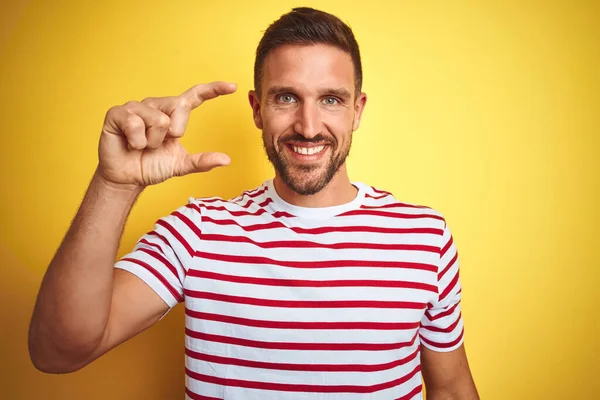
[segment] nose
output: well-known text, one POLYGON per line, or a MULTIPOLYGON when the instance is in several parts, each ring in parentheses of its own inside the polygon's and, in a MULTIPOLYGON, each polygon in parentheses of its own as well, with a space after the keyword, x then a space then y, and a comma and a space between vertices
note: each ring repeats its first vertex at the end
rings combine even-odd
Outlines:
POLYGON ((308 139, 310 139, 321 133, 321 119, 318 107, 310 102, 304 102, 297 110, 297 117, 294 126, 295 131, 308 139))

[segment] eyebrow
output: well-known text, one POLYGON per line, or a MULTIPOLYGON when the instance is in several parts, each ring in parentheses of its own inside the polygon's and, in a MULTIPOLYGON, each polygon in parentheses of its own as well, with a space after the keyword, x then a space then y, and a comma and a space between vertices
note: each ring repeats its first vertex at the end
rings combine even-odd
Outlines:
MULTIPOLYGON (((338 89, 330 88, 319 90, 319 95, 332 95, 340 98, 346 101, 350 100, 352 96, 348 90, 344 88, 336 88, 338 89)), ((275 86, 268 89, 267 94, 268 97, 281 93, 285 93, 288 92, 292 93, 296 93, 296 91, 293 87, 289 86, 275 86)))

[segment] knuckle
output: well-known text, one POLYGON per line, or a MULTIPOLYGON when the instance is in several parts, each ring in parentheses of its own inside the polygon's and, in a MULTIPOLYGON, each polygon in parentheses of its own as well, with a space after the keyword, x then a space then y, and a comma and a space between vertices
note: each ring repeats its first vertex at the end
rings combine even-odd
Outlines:
POLYGON ((171 136, 176 137, 181 137, 185 134, 184 133, 181 129, 177 128, 170 128, 170 132, 171 136))
POLYGON ((117 105, 110 107, 107 111, 106 116, 109 117, 114 117, 119 114, 122 107, 123 106, 118 106, 117 105))
POLYGON ((146 105, 151 107, 155 107, 156 103, 156 98, 150 97, 146 97, 148 98, 143 99, 141 103, 142 103, 146 105))
POLYGON ((184 109, 191 109, 191 105, 188 99, 184 97, 180 96, 176 98, 176 107, 184 109))
POLYGON ((123 124, 124 128, 126 131, 131 132, 144 127, 143 121, 135 116, 131 114, 129 114, 126 118, 123 124))
POLYGON ((124 106, 127 110, 128 109, 135 107, 139 102, 132 100, 129 101, 124 104, 124 106))
POLYGON ((165 114, 161 114, 155 118, 155 126, 159 127, 160 128, 168 128, 171 122, 169 117, 165 114))

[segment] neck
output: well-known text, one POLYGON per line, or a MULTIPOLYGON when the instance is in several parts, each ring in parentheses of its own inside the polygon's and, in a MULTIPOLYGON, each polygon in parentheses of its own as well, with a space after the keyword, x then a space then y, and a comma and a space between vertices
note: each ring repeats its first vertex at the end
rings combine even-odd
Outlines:
POLYGON ((288 203, 299 207, 316 208, 328 207, 340 205, 351 202, 357 195, 358 191, 356 187, 352 185, 348 176, 345 163, 337 172, 330 182, 320 191, 313 195, 303 195, 299 194, 290 188, 281 178, 277 172, 274 181, 274 185, 279 197, 288 203))

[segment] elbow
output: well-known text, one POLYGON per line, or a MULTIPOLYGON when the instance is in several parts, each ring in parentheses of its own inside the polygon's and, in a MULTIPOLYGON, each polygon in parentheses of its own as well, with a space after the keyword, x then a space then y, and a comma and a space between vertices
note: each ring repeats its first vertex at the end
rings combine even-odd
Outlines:
POLYGON ((56 365, 53 363, 38 357, 34 357, 34 356, 30 354, 30 358, 35 368, 39 371, 44 373, 53 374, 64 374, 76 371, 76 369, 66 368, 63 366, 56 365))
POLYGON ((76 357, 72 354, 68 354, 60 351, 54 348, 43 338, 39 338, 30 333, 28 339, 28 350, 30 359, 33 365, 38 371, 50 374, 65 374, 74 372, 86 366, 89 362, 84 357, 76 357))
POLYGON ((77 371, 77 370, 82 368, 84 365, 74 363, 68 361, 63 357, 56 355, 50 355, 41 351, 36 350, 35 347, 30 345, 29 354, 30 359, 34 367, 41 372, 51 374, 65 374, 77 371))
POLYGON ((41 372, 51 374, 66 374, 74 372, 82 368, 88 364, 86 363, 69 361, 64 358, 56 356, 49 357, 40 355, 30 350, 29 353, 31 362, 36 369, 41 372))

